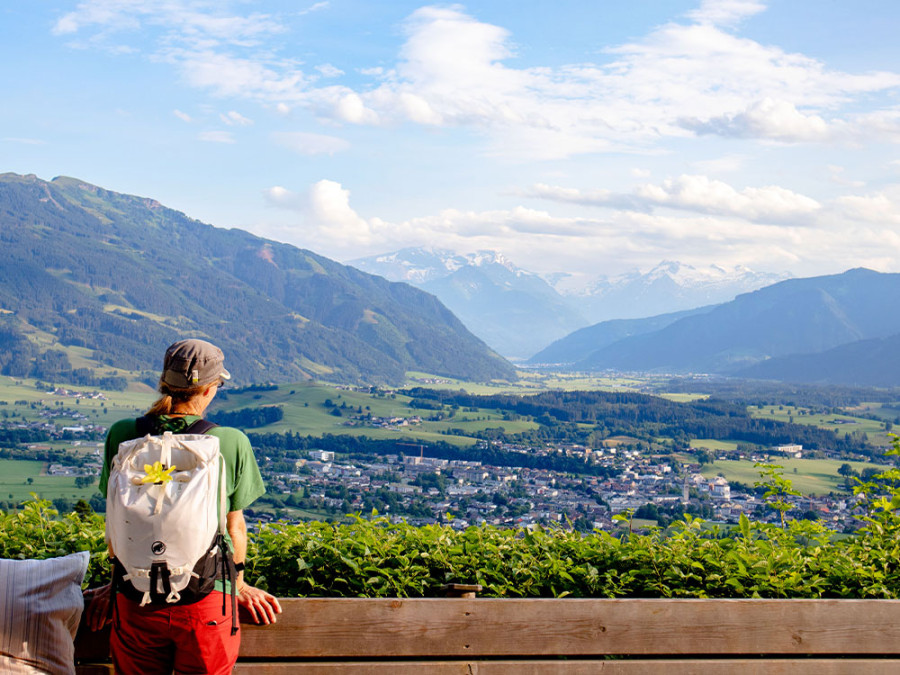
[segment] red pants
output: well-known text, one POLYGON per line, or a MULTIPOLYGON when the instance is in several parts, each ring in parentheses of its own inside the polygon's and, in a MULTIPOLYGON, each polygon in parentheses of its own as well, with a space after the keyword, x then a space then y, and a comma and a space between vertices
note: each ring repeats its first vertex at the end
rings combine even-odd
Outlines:
POLYGON ((231 673, 239 652, 240 632, 231 636, 231 599, 226 597, 226 616, 222 615, 223 597, 222 592, 214 592, 194 604, 158 608, 142 607, 137 603, 121 595, 116 596, 118 619, 114 618, 110 644, 116 674, 129 675, 207 674, 214 675, 231 673))

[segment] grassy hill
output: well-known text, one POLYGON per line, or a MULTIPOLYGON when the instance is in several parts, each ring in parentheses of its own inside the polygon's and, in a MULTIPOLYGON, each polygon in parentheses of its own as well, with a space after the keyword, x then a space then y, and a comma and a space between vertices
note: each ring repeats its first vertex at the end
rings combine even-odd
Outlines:
POLYGON ((223 347, 237 381, 292 381, 316 377, 341 382, 401 382, 407 369, 478 381, 511 378, 515 370, 474 336, 435 297, 405 284, 393 283, 340 264, 306 250, 256 237, 244 231, 214 228, 145 198, 111 192, 71 178, 43 179, 3 173, 0 186, 0 372, 11 375, 74 380, 89 384, 130 371, 157 371, 163 347, 182 336, 206 337, 223 347), (77 373, 80 364, 104 367, 101 371, 77 373))

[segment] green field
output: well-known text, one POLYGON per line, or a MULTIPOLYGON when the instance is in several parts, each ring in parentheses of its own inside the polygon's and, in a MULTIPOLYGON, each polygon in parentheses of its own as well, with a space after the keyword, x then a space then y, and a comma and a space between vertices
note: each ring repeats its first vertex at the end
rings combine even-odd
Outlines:
POLYGON ((713 439, 691 439, 691 447, 694 448, 716 451, 733 451, 737 450, 738 443, 733 441, 721 441, 713 439))
MULTIPOLYGON (((59 407, 74 410, 87 416, 86 423, 108 425, 121 418, 143 413, 156 397, 147 385, 134 384, 131 391, 116 392, 104 391, 107 400, 87 399, 58 396, 35 387, 36 380, 0 376, 0 402, 5 402, 0 408, 0 416, 7 418, 15 416, 31 421, 39 419, 40 407, 59 407)), ((72 418, 62 414, 51 419, 63 425, 75 424, 72 418)), ((65 389, 75 392, 91 392, 97 389, 86 387, 64 385, 65 389)))
POLYGON ((748 410, 751 416, 785 422, 819 427, 833 431, 838 434, 848 435, 854 432, 867 433, 870 442, 882 446, 889 446, 889 441, 884 421, 857 417, 847 414, 816 414, 806 409, 789 406, 765 406, 761 409, 752 405, 748 410))
MULTIPOLYGON (((583 391, 599 390, 604 391, 637 391, 647 384, 649 380, 626 377, 614 377, 574 373, 550 373, 527 370, 517 370, 519 380, 513 383, 503 382, 483 384, 469 382, 418 372, 408 372, 406 387, 424 387, 432 389, 461 390, 478 395, 487 395, 504 393, 524 395, 548 390, 583 391), (435 382, 426 382, 426 380, 438 380, 435 382)), ((694 396, 699 399, 704 396, 694 396)))
POLYGON ((75 477, 45 475, 46 464, 38 461, 20 460, 0 460, 0 500, 8 500, 19 503, 30 498, 30 493, 35 493, 41 498, 48 499, 65 498, 74 500, 81 499, 89 500, 97 491, 97 484, 87 488, 75 488, 75 477), (29 477, 33 482, 28 482, 29 477))
MULTIPOLYGON (((472 445, 475 439, 467 436, 447 435, 441 433, 455 428, 470 433, 502 427, 512 434, 534 429, 539 425, 533 422, 504 420, 496 411, 480 409, 476 411, 456 410, 454 416, 438 421, 427 421, 436 411, 410 408, 410 397, 394 394, 376 394, 338 389, 315 383, 279 385, 276 390, 230 393, 225 388, 226 397, 215 401, 211 413, 220 410, 229 411, 266 405, 280 405, 285 415, 279 422, 252 430, 261 433, 280 433, 291 431, 303 435, 320 436, 327 433, 334 434, 363 435, 378 439, 417 439, 425 441, 444 441, 457 445, 472 445), (351 426, 347 424, 361 411, 377 417, 422 417, 424 421, 420 424, 392 429, 363 425, 351 426), (325 407, 325 400, 329 400, 342 411, 342 417, 332 414, 333 408, 325 407)), ((448 406, 444 411, 446 416, 451 412, 448 406)))
MULTIPOLYGON (((845 463, 850 464, 855 471, 860 472, 869 466, 882 470, 889 468, 882 465, 861 462, 824 459, 798 459, 774 458, 771 462, 782 466, 781 473, 792 482, 794 488, 806 495, 823 495, 831 492, 842 493, 846 492, 842 486, 843 478, 837 472, 839 467, 845 463)), ((721 473, 728 481, 736 481, 750 486, 761 481, 759 468, 754 466, 754 462, 746 460, 735 461, 721 460, 702 467, 702 474, 709 479, 721 473)))

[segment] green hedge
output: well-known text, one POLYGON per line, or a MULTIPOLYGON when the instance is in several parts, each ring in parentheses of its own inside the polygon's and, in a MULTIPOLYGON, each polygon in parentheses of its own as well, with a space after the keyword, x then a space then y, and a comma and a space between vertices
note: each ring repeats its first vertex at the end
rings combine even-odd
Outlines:
MULTIPOLYGON (((282 596, 409 597, 441 595, 440 585, 450 582, 481 583, 488 597, 787 597, 900 598, 900 520, 886 502, 878 506, 861 534, 835 541, 833 531, 808 521, 788 521, 786 528, 743 520, 733 531, 705 530, 698 519, 683 522, 671 533, 632 534, 619 539, 602 532, 587 536, 563 530, 511 530, 477 525, 458 532, 447 526, 415 527, 375 518, 338 526, 324 523, 274 524, 251 536, 247 580, 282 596)), ((86 584, 99 585, 108 578, 101 516, 58 515, 47 502, 34 501, 19 512, 0 515, 0 558, 46 558, 81 550, 93 551, 86 584)))

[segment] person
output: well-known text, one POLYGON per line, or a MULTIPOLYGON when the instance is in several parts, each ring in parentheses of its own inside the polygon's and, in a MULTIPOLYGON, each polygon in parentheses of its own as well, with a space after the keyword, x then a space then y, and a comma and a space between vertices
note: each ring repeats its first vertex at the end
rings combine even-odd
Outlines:
MULTIPOLYGON (((222 594, 230 591, 220 579, 214 591, 195 603, 145 607, 121 593, 112 593, 111 584, 84 592, 89 601, 86 610, 88 627, 97 631, 111 620, 110 598, 115 597, 117 617, 113 624, 110 647, 116 673, 231 673, 237 658, 240 644, 240 632, 232 633, 231 603, 223 603, 222 594)), ((155 420, 160 431, 181 432, 202 417, 218 390, 231 376, 224 366, 224 355, 219 348, 204 340, 188 339, 173 343, 166 352, 159 387, 160 396, 145 415, 155 420)), ((242 431, 227 427, 214 427, 204 433, 218 438, 226 473, 227 512, 226 528, 237 571, 235 585, 238 606, 245 608, 256 623, 271 624, 282 610, 276 597, 246 583, 242 575, 247 549, 247 529, 243 511, 266 491, 248 438, 242 431)), ((124 419, 112 425, 106 436, 104 462, 100 480, 100 490, 105 496, 112 462, 120 443, 140 437, 135 419, 124 419)))

